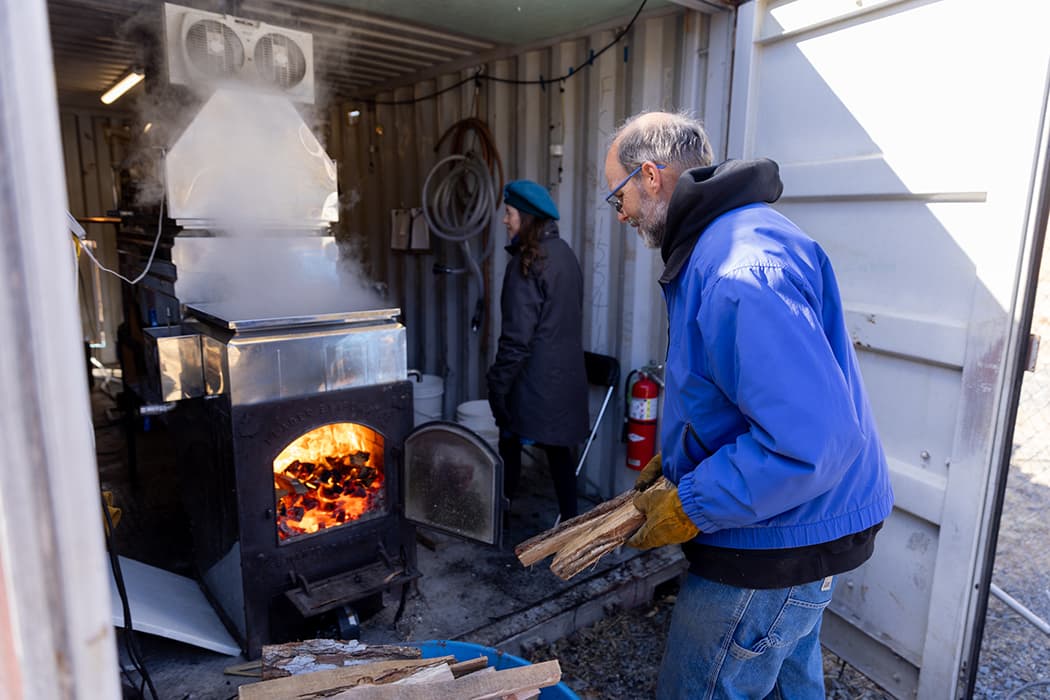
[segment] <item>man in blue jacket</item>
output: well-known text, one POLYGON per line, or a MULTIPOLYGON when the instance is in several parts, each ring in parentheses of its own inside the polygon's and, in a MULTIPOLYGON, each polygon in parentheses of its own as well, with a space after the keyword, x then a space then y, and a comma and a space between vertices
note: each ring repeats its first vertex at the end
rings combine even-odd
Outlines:
POLYGON ((777 164, 769 160, 713 162, 703 125, 679 114, 645 113, 628 120, 613 137, 604 170, 611 191, 608 199, 622 221, 635 227, 648 246, 660 249, 665 266, 661 280, 670 319, 660 455, 640 474, 635 505, 646 514, 646 525, 627 543, 640 549, 679 543, 691 567, 675 605, 658 684, 658 698, 825 698, 819 636, 822 613, 832 597, 837 575, 855 568, 871 557, 876 534, 891 510, 893 497, 886 464, 844 317, 839 291, 829 259, 819 245, 769 205, 782 194, 777 164), (662 474, 678 487, 670 490, 646 489, 662 474))

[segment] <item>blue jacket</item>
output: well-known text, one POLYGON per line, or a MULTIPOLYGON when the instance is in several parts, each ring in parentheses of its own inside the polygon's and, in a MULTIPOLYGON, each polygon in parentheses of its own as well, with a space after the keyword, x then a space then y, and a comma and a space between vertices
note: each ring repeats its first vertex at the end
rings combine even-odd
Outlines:
MULTIPOLYGON (((719 176, 715 167, 685 172, 671 201, 666 238, 694 243, 662 279, 669 316, 669 342, 665 373, 666 390, 661 432, 664 475, 677 484, 684 511, 700 529, 696 543, 738 549, 790 548, 824 543, 866 529, 883 521, 891 511, 893 498, 885 460, 847 328, 835 275, 824 251, 789 220, 762 202, 707 213, 710 223, 698 229, 687 222, 705 217, 696 206, 696 188, 719 176)), ((708 209, 719 197, 699 197, 708 209)))

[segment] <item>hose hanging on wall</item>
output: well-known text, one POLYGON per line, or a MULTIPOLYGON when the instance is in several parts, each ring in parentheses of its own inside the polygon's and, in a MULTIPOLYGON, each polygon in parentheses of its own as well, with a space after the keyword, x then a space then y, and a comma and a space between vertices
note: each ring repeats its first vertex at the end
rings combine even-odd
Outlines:
POLYGON ((502 163, 487 123, 475 117, 460 120, 448 129, 435 146, 436 152, 450 136, 452 154, 440 160, 429 172, 423 184, 422 193, 423 214, 431 231, 438 237, 460 246, 466 262, 466 267, 454 268, 438 263, 434 265, 434 273, 456 274, 472 273, 478 281, 479 296, 471 322, 471 330, 476 333, 482 324, 485 294, 485 280, 480 266, 492 253, 492 236, 487 236, 493 215, 501 201, 504 182, 502 163), (475 135, 479 151, 469 150, 464 153, 466 137, 475 135), (481 251, 476 258, 471 247, 471 240, 481 236, 481 251), (499 178, 498 188, 495 183, 497 173, 499 178))

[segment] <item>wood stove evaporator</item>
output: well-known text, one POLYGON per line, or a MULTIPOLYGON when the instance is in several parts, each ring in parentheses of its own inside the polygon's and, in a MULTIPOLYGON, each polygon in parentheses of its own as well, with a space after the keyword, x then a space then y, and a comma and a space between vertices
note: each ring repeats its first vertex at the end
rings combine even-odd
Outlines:
POLYGON ((293 637, 304 621, 404 586, 416 577, 415 526, 420 525, 498 546, 501 532, 502 464, 490 447, 474 433, 457 424, 437 422, 413 428, 412 382, 406 379, 405 332, 395 309, 274 318, 234 312, 219 305, 187 305, 188 318, 177 327, 149 329, 149 356, 162 400, 178 400, 168 419, 174 431, 199 575, 206 591, 250 658, 258 655, 263 644, 293 637))
POLYGON ((175 285, 165 314, 147 314, 170 324, 146 329, 144 340, 151 410, 165 411, 174 430, 199 576, 205 590, 249 655, 257 657, 263 644, 289 635, 297 622, 373 596, 415 578, 414 527, 419 524, 492 544, 499 543, 502 501, 502 464, 485 442, 459 425, 439 423, 413 428, 412 384, 407 379, 406 337, 398 309, 381 309, 377 296, 344 268, 345 257, 327 231, 338 218, 337 168, 287 95, 209 84, 205 103, 164 155, 165 210, 182 230, 172 241, 164 286, 147 285, 149 294, 175 285))

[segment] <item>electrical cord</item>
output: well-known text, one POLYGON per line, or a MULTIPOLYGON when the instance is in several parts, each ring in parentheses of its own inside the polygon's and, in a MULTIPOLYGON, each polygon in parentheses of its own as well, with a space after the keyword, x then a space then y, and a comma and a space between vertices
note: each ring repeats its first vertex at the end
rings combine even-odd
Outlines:
MULTIPOLYGON (((566 73, 557 77, 526 80, 503 78, 484 74, 480 71, 446 87, 426 95, 410 99, 385 101, 366 98, 359 100, 365 104, 389 106, 410 105, 429 100, 456 89, 471 81, 479 82, 483 80, 505 84, 522 85, 540 85, 541 87, 562 82, 576 75, 580 70, 592 66, 594 60, 620 42, 632 28, 648 1, 643 0, 634 15, 625 27, 615 35, 613 39, 601 49, 589 55, 588 59, 571 69, 566 73)), ((710 3, 705 3, 722 10, 727 9, 710 3)))
MULTIPOLYGON (((113 548, 112 537, 114 526, 106 500, 102 498, 102 511, 107 525, 106 532, 107 549, 115 582, 121 602, 124 622, 124 644, 130 660, 146 687, 148 687, 154 700, 159 700, 159 696, 151 678, 143 663, 132 623, 131 611, 127 593, 118 558, 113 548)), ((139 694, 145 698, 140 685, 139 694)))
MULTIPOLYGON (((163 232, 164 198, 163 193, 166 187, 165 182, 163 165, 162 163, 160 169, 161 179, 161 196, 158 216, 157 233, 147 262, 141 273, 133 280, 129 279, 118 272, 104 266, 93 254, 87 246, 78 245, 78 250, 82 250, 94 264, 101 270, 115 276, 131 285, 135 285, 145 278, 151 268, 163 232)), ((71 214, 66 212, 71 225, 70 229, 79 245, 79 238, 75 232, 83 232, 83 229, 71 214)), ((164 153, 162 148, 162 158, 164 153)))

